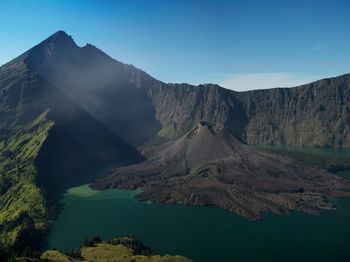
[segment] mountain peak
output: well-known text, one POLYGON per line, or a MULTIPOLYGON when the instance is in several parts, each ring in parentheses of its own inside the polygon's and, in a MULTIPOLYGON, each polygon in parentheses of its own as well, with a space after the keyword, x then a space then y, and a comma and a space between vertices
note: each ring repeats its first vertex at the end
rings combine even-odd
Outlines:
POLYGON ((217 134, 224 129, 224 125, 220 124, 222 123, 215 122, 211 122, 202 120, 202 121, 199 122, 187 135, 188 138, 192 138, 197 135, 198 135, 200 131, 204 128, 205 128, 209 129, 212 133, 217 134))
POLYGON ((71 51, 75 50, 79 48, 74 41, 72 37, 65 32, 61 30, 53 34, 43 41, 31 49, 29 50, 28 54, 27 61, 33 68, 37 68, 41 64, 46 64, 45 67, 47 67, 47 62, 50 57, 58 58, 71 53, 71 51))
POLYGON ((69 36, 65 31, 61 30, 60 30, 56 32, 52 35, 58 35, 65 36, 69 37, 69 36))
POLYGON ((68 35, 65 31, 61 30, 58 31, 51 35, 48 39, 72 39, 71 35, 68 35))
POLYGON ((49 45, 49 49, 57 48, 72 48, 77 47, 77 46, 73 39, 71 35, 68 35, 65 31, 61 30, 60 30, 50 36, 38 45, 42 45, 42 44, 46 45, 48 44, 49 45))
POLYGON ((198 125, 200 126, 209 128, 210 130, 216 133, 220 132, 223 128, 224 130, 224 125, 218 122, 203 121, 202 119, 198 125))

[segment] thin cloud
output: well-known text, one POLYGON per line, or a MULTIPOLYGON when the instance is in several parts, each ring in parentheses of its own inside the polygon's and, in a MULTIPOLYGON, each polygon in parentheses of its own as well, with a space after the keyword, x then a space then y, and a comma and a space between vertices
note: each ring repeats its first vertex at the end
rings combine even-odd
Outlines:
POLYGON ((327 67, 338 66, 342 66, 348 64, 348 62, 346 61, 339 61, 335 60, 333 61, 320 61, 318 64, 321 66, 327 67))
POLYGON ((314 52, 318 52, 323 50, 327 48, 327 46, 322 44, 317 45, 313 46, 310 48, 310 51, 314 52))
POLYGON ((297 86, 311 82, 319 79, 323 77, 317 76, 299 76, 294 74, 281 72, 283 73, 257 73, 241 74, 233 75, 229 77, 220 83, 220 85, 226 88, 231 89, 237 91, 243 91, 259 89, 266 89, 280 87, 292 87, 297 86))

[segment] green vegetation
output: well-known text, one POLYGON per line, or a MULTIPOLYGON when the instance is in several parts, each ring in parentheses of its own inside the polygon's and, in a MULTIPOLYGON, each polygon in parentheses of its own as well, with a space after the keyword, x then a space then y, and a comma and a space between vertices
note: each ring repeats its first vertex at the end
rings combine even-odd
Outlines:
POLYGON ((132 249, 122 245, 113 245, 106 243, 101 243, 93 247, 85 247, 81 249, 81 255, 83 260, 100 262, 114 261, 127 262, 131 261, 148 262, 186 262, 191 260, 184 257, 178 256, 173 256, 165 255, 167 256, 152 255, 154 256, 137 255, 132 249))
POLYGON ((30 73, 22 60, 26 57, 24 55, 0 68, 0 211, 0 249, 24 252, 37 247, 42 234, 48 227, 51 216, 44 190, 40 185, 38 179, 39 170, 35 164, 38 155, 54 123, 47 118, 49 110, 31 103, 30 98, 37 95, 37 91, 34 73, 30 73))
POLYGON ((69 257, 70 256, 64 254, 57 250, 48 250, 41 255, 41 259, 43 260, 50 261, 65 262, 69 262, 73 260, 69 257))
MULTIPOLYGON (((47 111, 36 119, 23 127, 20 131, 16 131, 8 134, 6 138, 2 139, 0 143, 0 210, 0 245, 6 248, 10 247, 22 249, 23 237, 28 238, 38 238, 37 231, 42 231, 47 229, 50 218, 49 212, 43 190, 38 184, 38 171, 35 165, 35 160, 44 142, 48 135, 49 130, 53 126, 53 122, 46 119, 47 111)), ((36 242, 33 245, 34 248, 36 242)))
POLYGON ((115 237, 107 241, 103 241, 99 238, 95 237, 86 240, 82 246, 68 254, 65 254, 56 249, 48 250, 40 254, 28 256, 14 257, 4 258, 5 261, 33 261, 40 262, 38 261, 61 262, 83 261, 96 262, 131 262, 129 261, 140 262, 190 262, 191 260, 182 256, 172 256, 168 255, 162 256, 152 254, 151 250, 140 241, 133 237, 129 236, 123 236, 121 237, 115 237))
MULTIPOLYGON (((91 46, 79 49, 66 33, 60 32, 39 45, 0 68, 0 253, 10 253, 33 254, 56 213, 56 197, 69 187, 89 183, 96 175, 96 169, 114 164, 129 164, 142 160, 138 152, 113 133, 110 128, 139 146, 152 137, 151 143, 159 143, 181 136, 196 123, 204 119, 225 124, 237 135, 251 143, 290 143, 302 145, 335 146, 346 146, 350 144, 348 113, 348 75, 328 80, 323 80, 301 88, 238 93, 226 90, 214 85, 192 86, 184 84, 168 86, 150 77, 139 70, 116 62, 91 46), (130 107, 130 101, 135 101, 130 107), (305 105, 309 105, 306 112, 305 105)), ((84 254, 93 260, 94 252, 102 259, 117 251, 129 259, 142 260, 139 254, 124 244, 101 243, 80 249, 79 260, 84 254)), ((348 159, 339 160, 312 154, 307 160, 333 171, 350 168, 348 159)), ((49 251, 48 256, 71 260, 73 256, 63 255, 57 251, 49 251)), ((303 161, 306 157, 302 152, 284 152, 303 161)), ((92 196, 84 189, 78 195, 92 196)))
POLYGON ((57 213, 57 200, 66 189, 72 186, 88 183, 96 176, 96 170, 110 165, 132 163, 143 158, 136 150, 92 117, 88 113, 58 90, 27 65, 28 53, 26 53, 0 68, 0 250, 6 250, 20 254, 25 251, 35 250, 41 245, 44 234, 48 230, 52 220, 57 213))

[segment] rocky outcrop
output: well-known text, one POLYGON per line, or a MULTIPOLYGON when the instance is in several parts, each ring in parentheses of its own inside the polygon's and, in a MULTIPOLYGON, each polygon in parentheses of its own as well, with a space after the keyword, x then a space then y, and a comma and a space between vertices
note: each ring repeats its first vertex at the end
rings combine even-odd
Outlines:
POLYGON ((239 93, 238 96, 240 100, 244 104, 245 112, 248 121, 245 127, 245 133, 246 141, 250 144, 290 144, 308 146, 341 146, 350 147, 350 74, 333 78, 325 79, 309 84, 294 88, 281 88, 265 90, 261 90, 239 93))
MULTIPOLYGON (((212 84, 196 86, 185 84, 166 84, 153 78, 141 70, 113 59, 91 44, 79 48, 65 32, 60 31, 0 68, 0 229, 6 225, 7 230, 0 230, 0 241, 13 244, 24 231, 13 224, 23 213, 32 219, 40 232, 47 229, 48 217, 52 218, 52 203, 48 196, 55 191, 60 192, 69 185, 86 182, 92 178, 90 171, 113 163, 129 164, 143 159, 130 143, 137 147, 146 144, 157 144, 181 138, 188 133, 195 124, 203 120, 221 123, 237 139, 252 144, 276 143, 315 146, 350 146, 350 90, 350 75, 322 80, 296 88, 282 88, 238 93, 212 84)), ((211 165, 208 157, 207 162, 200 165, 203 171, 191 168, 194 175, 179 176, 187 173, 188 166, 181 164, 172 165, 166 174, 162 173, 163 164, 143 166, 147 172, 151 170, 155 175, 161 174, 177 183, 169 201, 181 200, 196 203, 213 203, 253 218, 257 218, 260 211, 276 209, 266 197, 250 195, 248 206, 260 203, 260 208, 245 211, 236 204, 225 206, 228 202, 216 197, 216 191, 222 190, 237 202, 238 195, 232 187, 230 177, 211 165), (203 187, 197 193, 195 186, 207 181, 217 186, 203 187), (181 180, 194 185, 194 189, 183 187, 181 180), (207 180, 201 179, 202 175, 207 176, 207 180)), ((145 186, 154 187, 154 192, 161 192, 157 198, 149 194, 148 199, 168 198, 169 192, 163 184, 149 183, 153 178, 148 174, 144 180, 130 176, 134 181, 121 181, 125 187, 145 186)), ((261 162, 260 166, 248 159, 244 164, 230 161, 227 170, 238 168, 240 174, 254 173, 256 167, 271 175, 276 173, 261 162)), ((305 172, 305 178, 317 181, 316 196, 332 195, 324 184, 328 181, 334 190, 340 182, 328 174, 324 176, 325 180, 318 181, 318 177, 309 177, 305 172)), ((290 179, 296 179, 305 188, 309 188, 303 177, 296 177, 291 173, 289 179, 281 179, 273 188, 290 185, 293 190, 297 190, 290 179)), ((280 158, 272 164, 282 162, 280 168, 288 166, 292 171, 296 164, 280 158)), ((286 200, 282 210, 296 209, 294 200, 286 200)), ((171 144, 147 150, 160 152, 171 144)), ((244 189, 246 182, 239 177, 234 177, 244 189)), ((268 164, 271 157, 258 154, 268 164)), ((308 166, 304 171, 319 174, 308 166)), ((247 145, 238 144, 244 153, 247 145)), ((318 209, 312 204, 308 211, 318 209)), ((265 178, 263 185, 270 185, 265 178)), ((316 199, 314 203, 323 204, 316 199)), ((307 203, 314 201, 303 199, 307 203)), ((287 176, 287 171, 281 172, 287 176)))
POLYGON ((196 205, 215 205, 236 213, 252 220, 259 220, 262 212, 273 212, 279 214, 285 214, 295 210, 317 215, 321 209, 333 209, 332 203, 328 202, 328 197, 345 196, 350 196, 350 182, 316 167, 288 157, 273 154, 253 148, 243 143, 230 131, 222 125, 215 123, 201 122, 184 136, 173 142, 144 149, 144 155, 148 160, 138 164, 120 168, 113 171, 107 176, 96 180, 91 186, 96 189, 116 188, 131 189, 141 188, 142 192, 136 198, 143 200, 149 200, 159 203, 182 203, 196 205))
POLYGON ((78 47, 70 36, 60 31, 25 53, 27 65, 46 79, 100 121, 133 145, 138 146, 148 143, 159 143, 181 137, 197 123, 202 120, 218 122, 222 123, 243 140, 250 144, 292 144, 308 146, 350 146, 350 75, 346 75, 322 80, 295 88, 282 88, 244 92, 236 92, 211 84, 195 86, 184 84, 166 84, 153 78, 141 70, 113 59, 92 45, 78 47))
POLYGON ((160 122, 163 128, 159 131, 158 136, 170 140, 178 138, 187 132, 197 123, 201 121, 211 121, 225 124, 231 130, 240 137, 244 137, 245 127, 247 121, 243 104, 237 97, 235 92, 224 89, 217 85, 205 85, 193 86, 186 84, 160 84, 152 87, 150 93, 156 112, 156 117, 160 122))
POLYGON ((96 262, 107 261, 134 261, 157 262, 192 262, 189 258, 177 255, 173 256, 169 255, 160 256, 152 253, 151 249, 133 236, 118 236, 120 237, 115 237, 107 241, 103 241, 96 237, 91 240, 87 239, 83 245, 70 255, 66 254, 63 254, 57 250, 49 250, 40 255, 40 261, 45 261, 66 262, 73 261, 77 262, 82 261, 96 262))
POLYGON ((157 135, 166 139, 175 139, 186 133, 194 124, 201 120, 216 121, 222 123, 243 140, 250 144, 290 144, 306 146, 321 146, 350 147, 350 74, 337 77, 322 80, 295 88, 281 88, 243 92, 236 92, 224 89, 215 85, 208 85, 192 86, 184 84, 180 85, 160 85, 152 88, 152 97, 156 112, 156 118, 162 123, 162 128, 157 135))
POLYGON ((106 241, 102 241, 99 237, 93 237, 85 240, 81 246, 69 253, 63 253, 56 249, 48 250, 42 253, 35 252, 31 252, 28 250, 21 256, 16 257, 12 254, 5 253, 0 249, 1 261, 6 262, 10 261, 29 262, 38 262, 42 261, 55 262, 84 262, 82 261, 97 262, 117 261, 124 262, 134 261, 155 262, 191 262, 192 260, 186 257, 178 255, 163 255, 163 256, 154 254, 149 247, 145 245, 139 240, 132 236, 118 236, 106 241))

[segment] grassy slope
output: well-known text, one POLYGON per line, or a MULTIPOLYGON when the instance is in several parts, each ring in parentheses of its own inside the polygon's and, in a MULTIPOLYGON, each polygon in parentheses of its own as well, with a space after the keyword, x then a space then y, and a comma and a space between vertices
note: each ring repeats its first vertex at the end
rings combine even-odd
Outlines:
POLYGON ((47 228, 48 222, 45 218, 48 214, 48 210, 42 189, 37 184, 37 169, 34 163, 40 149, 47 137, 49 130, 53 125, 52 121, 46 120, 45 113, 33 122, 23 127, 21 131, 14 132, 0 142, 0 188, 1 192, 0 199, 0 225, 2 229, 0 232, 0 244, 14 246, 21 243, 15 243, 20 239, 21 235, 26 233, 26 228, 31 227, 41 230, 47 228))
MULTIPOLYGON (((81 251, 82 255, 82 259, 75 259, 74 261, 106 262, 114 261, 119 262, 128 262, 132 261, 145 262, 191 262, 188 258, 181 256, 173 256, 167 255, 163 256, 155 255, 150 256, 138 255, 134 255, 134 252, 129 248, 122 245, 113 245, 104 243, 100 243, 94 247, 84 247, 81 251)), ((46 261, 65 262, 69 262, 74 259, 56 250, 48 250, 42 254, 41 259, 46 261)))
POLYGON ((42 238, 42 233, 47 229, 54 214, 54 206, 52 191, 55 187, 62 190, 71 183, 77 183, 87 178, 87 170, 106 166, 116 162, 124 163, 131 162, 139 157, 137 151, 131 147, 73 103, 37 74, 28 69, 24 62, 25 57, 21 57, 0 68, 0 249, 9 247, 20 251, 26 246, 36 248, 42 238))
POLYGON ((75 261, 108 262, 106 261, 127 262, 133 261, 146 262, 190 262, 191 260, 182 256, 173 256, 167 255, 163 256, 152 254, 147 246, 144 246, 141 242, 134 238, 125 236, 126 237, 117 237, 109 241, 99 241, 96 243, 91 243, 81 246, 75 253, 70 255, 61 253, 57 250, 49 250, 43 253, 40 258, 44 260, 60 262, 75 261))
POLYGON ((93 261, 100 262, 115 261, 126 262, 130 261, 151 262, 189 262, 190 260, 184 257, 178 256, 170 256, 168 255, 164 256, 154 255, 150 256, 138 255, 130 248, 123 245, 114 245, 106 243, 101 243, 93 247, 83 247, 81 250, 81 254, 84 261, 93 261))
POLYGON ((0 71, 0 131, 0 211, 0 245, 7 247, 15 247, 21 245, 22 236, 26 235, 27 237, 34 236, 36 229, 41 230, 47 228, 47 222, 44 218, 48 213, 46 202, 41 188, 37 185, 36 181, 37 169, 34 164, 36 158, 40 149, 47 137, 49 130, 54 123, 46 118, 47 112, 44 111, 35 117, 26 112, 25 102, 20 98, 24 98, 24 93, 23 86, 28 83, 29 79, 25 65, 17 61, 13 61, 6 68, 2 67, 0 71), (26 230, 31 229, 30 233, 26 230))

